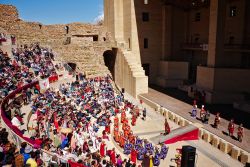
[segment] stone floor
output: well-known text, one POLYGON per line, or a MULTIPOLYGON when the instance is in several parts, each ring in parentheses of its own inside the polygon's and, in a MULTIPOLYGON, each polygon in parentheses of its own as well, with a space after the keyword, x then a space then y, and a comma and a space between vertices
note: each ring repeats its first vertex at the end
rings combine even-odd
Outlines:
MULTIPOLYGON (((143 96, 171 111, 174 112, 190 121, 195 123, 196 122, 200 123, 200 121, 196 119, 193 119, 190 115, 190 113, 192 109, 192 105, 188 104, 184 102, 171 97, 163 93, 157 91, 153 89, 149 88, 149 90, 148 94, 144 94, 141 96, 143 96)), ((228 120, 221 118, 221 123, 218 129, 213 128, 211 125, 214 121, 214 117, 216 117, 212 114, 211 114, 209 122, 209 124, 204 124, 204 128, 224 139, 229 142, 232 143, 237 146, 248 152, 250 152, 250 130, 245 128, 244 131, 244 135, 243 142, 241 143, 236 140, 231 138, 232 137, 227 136, 227 132, 228 120)), ((236 128, 234 136, 235 135, 236 137, 237 130, 236 128)), ((237 128, 238 126, 239 125, 234 126, 237 128)))

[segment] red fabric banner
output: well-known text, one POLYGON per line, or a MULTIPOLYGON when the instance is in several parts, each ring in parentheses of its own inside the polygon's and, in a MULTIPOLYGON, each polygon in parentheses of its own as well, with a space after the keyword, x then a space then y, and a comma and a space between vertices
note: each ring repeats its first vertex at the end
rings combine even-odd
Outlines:
POLYGON ((171 144, 179 141, 190 140, 198 140, 199 136, 199 130, 198 128, 194 130, 181 135, 175 137, 165 141, 164 143, 167 144, 171 144))

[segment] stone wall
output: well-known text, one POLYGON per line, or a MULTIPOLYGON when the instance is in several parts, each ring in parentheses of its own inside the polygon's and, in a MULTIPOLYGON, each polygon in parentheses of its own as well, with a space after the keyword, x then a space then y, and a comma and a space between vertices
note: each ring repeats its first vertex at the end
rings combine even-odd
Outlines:
POLYGON ((20 46, 25 44, 40 43, 41 46, 47 47, 55 51, 56 55, 56 59, 60 60, 60 61, 76 63, 78 68, 77 69, 85 72, 90 75, 99 75, 110 73, 104 65, 103 56, 104 51, 111 48, 111 37, 107 35, 102 26, 98 25, 79 23, 62 24, 48 25, 44 25, 38 22, 27 22, 20 19, 16 7, 9 5, 0 5, 0 27, 7 31, 9 35, 10 34, 15 36, 17 40, 17 45, 20 46), (94 34, 98 35, 98 41, 86 41, 80 40, 71 36, 80 35, 90 35, 94 34), (72 39, 72 44, 65 45, 66 39, 72 39), (68 33, 66 33, 65 26, 68 26, 68 33))

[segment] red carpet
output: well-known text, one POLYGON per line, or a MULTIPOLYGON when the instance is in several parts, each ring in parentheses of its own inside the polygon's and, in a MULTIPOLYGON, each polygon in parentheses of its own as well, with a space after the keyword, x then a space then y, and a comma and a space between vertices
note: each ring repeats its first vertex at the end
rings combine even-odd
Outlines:
POLYGON ((164 142, 166 144, 170 144, 180 141, 194 140, 198 140, 199 134, 199 129, 197 129, 199 128, 195 129, 191 131, 184 133, 169 139, 164 142))

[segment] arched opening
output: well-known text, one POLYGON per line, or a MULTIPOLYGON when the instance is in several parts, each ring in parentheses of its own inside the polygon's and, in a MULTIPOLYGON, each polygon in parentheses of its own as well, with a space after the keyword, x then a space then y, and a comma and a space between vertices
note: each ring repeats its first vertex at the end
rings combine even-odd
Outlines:
POLYGON ((103 53, 104 60, 105 66, 107 66, 113 78, 114 80, 115 78, 115 74, 114 76, 115 72, 115 66, 116 54, 117 50, 115 49, 111 49, 113 50, 108 50, 103 53))
POLYGON ((78 66, 74 63, 68 63, 64 65, 67 71, 72 72, 74 72, 76 70, 76 66, 78 66))

